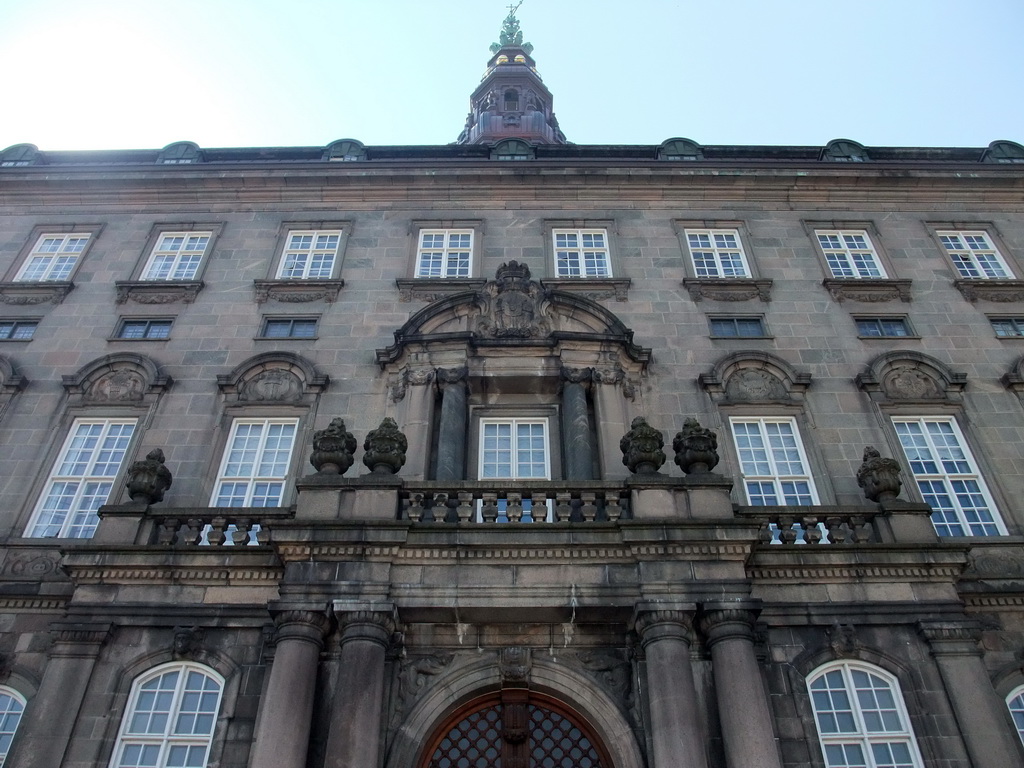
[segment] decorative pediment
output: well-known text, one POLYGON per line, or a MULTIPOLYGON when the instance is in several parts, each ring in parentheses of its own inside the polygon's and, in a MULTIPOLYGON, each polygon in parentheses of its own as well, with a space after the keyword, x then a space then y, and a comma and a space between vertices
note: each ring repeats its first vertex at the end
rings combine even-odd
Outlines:
POLYGON ((81 405, 100 405, 143 404, 163 393, 172 383, 171 377, 161 372, 157 364, 147 356, 134 353, 122 353, 109 355, 91 362, 72 375, 63 377, 63 384, 71 399, 81 405))
POLYGON ((269 352, 249 358, 229 374, 217 377, 218 385, 222 392, 242 404, 265 404, 302 403, 307 396, 315 396, 325 390, 329 382, 328 375, 318 373, 312 363, 299 355, 287 352, 269 352))
POLYGON ((699 376, 698 381, 714 402, 723 405, 742 403, 780 403, 793 404, 801 402, 812 377, 808 372, 798 372, 782 359, 760 351, 741 351, 723 358, 711 371, 699 376))
POLYGON ((966 383, 966 374, 954 372, 941 362, 927 355, 914 351, 893 351, 881 355, 872 360, 867 369, 856 377, 857 386, 871 396, 875 400, 887 402, 928 402, 932 403, 959 402, 966 383))
POLYGON ((477 354, 484 348, 504 347, 544 349, 546 354, 571 346, 575 350, 588 349, 580 363, 589 362, 589 358, 608 360, 619 358, 645 367, 651 351, 633 343, 633 334, 616 315, 586 296, 545 286, 531 277, 529 267, 513 261, 499 267, 494 280, 439 298, 413 315, 395 334, 395 344, 376 353, 378 363, 383 367, 400 362, 409 355, 421 357, 432 350, 461 348, 462 359, 477 354))

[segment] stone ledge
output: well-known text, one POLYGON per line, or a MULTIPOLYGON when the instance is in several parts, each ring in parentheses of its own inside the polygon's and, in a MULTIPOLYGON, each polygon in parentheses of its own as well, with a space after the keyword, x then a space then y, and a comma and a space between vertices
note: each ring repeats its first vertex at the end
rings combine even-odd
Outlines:
POLYGON ((468 291, 479 291, 486 284, 486 280, 482 278, 423 278, 403 279, 396 279, 396 285, 399 291, 400 301, 405 302, 416 300, 431 302, 451 295, 468 291))
POLYGON ((295 279, 293 280, 254 280, 255 295, 257 303, 262 304, 269 300, 273 300, 285 303, 305 303, 322 300, 330 304, 334 302, 345 284, 343 280, 317 280, 295 279))
POLYGON ((130 300, 142 304, 164 304, 180 302, 187 304, 193 303, 205 284, 200 281, 162 281, 116 281, 116 303, 122 304, 130 300))
POLYGON ((73 282, 16 282, 0 282, 0 303, 14 305, 36 305, 45 303, 60 304, 75 286, 73 282))
POLYGON ((771 301, 771 290, 773 281, 769 279, 741 278, 685 278, 682 283, 689 293, 691 298, 695 302, 699 302, 704 299, 732 302, 752 300, 756 298, 763 302, 771 301))
POLYGON ((578 278, 554 278, 541 280, 541 284, 546 288, 579 294, 592 300, 605 300, 613 298, 617 301, 627 301, 631 278, 600 278, 580 277, 578 278))
POLYGON ((1024 280, 961 279, 956 279, 953 284, 967 300, 973 303, 980 299, 993 302, 1002 303, 1024 301, 1024 280))
POLYGON ((911 302, 911 279, 856 279, 826 278, 822 283, 833 298, 839 302, 847 300, 869 303, 875 303, 899 300, 905 302, 911 302))

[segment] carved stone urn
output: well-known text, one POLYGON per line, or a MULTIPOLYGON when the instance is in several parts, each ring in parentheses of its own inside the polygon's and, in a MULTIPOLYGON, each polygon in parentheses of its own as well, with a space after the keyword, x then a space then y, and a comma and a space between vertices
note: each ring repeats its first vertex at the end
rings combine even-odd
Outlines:
POLYGON ((148 452, 146 459, 134 462, 128 470, 126 484, 130 498, 134 501, 152 504, 162 501, 165 491, 172 485, 172 474, 165 464, 165 456, 162 450, 158 448, 148 452))
POLYGON ((326 428, 315 432, 313 438, 313 451, 310 457, 310 462, 320 474, 344 474, 353 464, 353 454, 357 446, 357 442, 353 435, 346 431, 344 420, 339 417, 335 417, 326 428))
POLYGON ((717 437, 712 430, 704 428, 693 418, 687 418, 684 422, 683 429, 677 433, 673 441, 673 446, 675 453, 674 461, 685 474, 701 474, 710 472, 719 462, 720 458, 717 449, 717 437))
POLYGON ((636 417, 631 424, 631 429, 620 439, 620 448, 623 454, 623 463, 633 474, 656 474, 666 460, 666 456, 663 450, 664 440, 662 433, 648 424, 644 417, 636 417))
POLYGON ((857 480, 867 499, 879 503, 895 499, 899 494, 902 484, 899 476, 901 471, 899 463, 894 459, 881 457, 879 452, 869 445, 864 451, 863 462, 857 473, 857 480))
POLYGON ((369 432, 364 443, 364 450, 363 463, 375 474, 396 474, 406 461, 406 453, 408 446, 407 438, 399 429, 393 418, 385 417, 378 428, 369 432))

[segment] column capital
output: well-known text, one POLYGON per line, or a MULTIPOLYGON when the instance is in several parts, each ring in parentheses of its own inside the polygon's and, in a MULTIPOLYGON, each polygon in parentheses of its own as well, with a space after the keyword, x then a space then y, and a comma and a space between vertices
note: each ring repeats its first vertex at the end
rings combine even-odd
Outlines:
POLYGON ((939 621, 923 621, 919 623, 918 628, 920 633, 928 643, 934 656, 981 656, 982 652, 978 644, 981 637, 981 626, 979 622, 968 619, 967 620, 939 621))
POLYGON ((740 639, 754 642, 754 623, 761 610, 761 601, 753 599, 710 601, 703 603, 700 625, 707 638, 709 646, 727 639, 740 639))
POLYGON ((562 366, 560 370, 560 376, 564 383, 577 384, 585 385, 591 381, 594 373, 594 369, 589 367, 575 368, 566 366, 562 366))
POLYGON ((448 386, 461 383, 467 378, 469 368, 463 367, 457 368, 436 368, 436 380, 439 388, 444 389, 448 386))
POLYGON ((394 603, 386 601, 373 601, 357 602, 335 601, 333 608, 334 613, 342 630, 341 645, 354 640, 363 640, 376 643, 386 648, 398 624, 397 610, 394 603))
POLYGON ((642 646, 646 648, 650 643, 664 639, 676 639, 688 644, 693 640, 693 619, 695 608, 694 604, 678 603, 640 603, 635 608, 632 623, 640 638, 642 646))
POLYGON ((330 626, 330 617, 325 611, 306 608, 295 607, 272 610, 273 617, 276 628, 275 639, 277 643, 287 640, 300 640, 313 643, 322 647, 324 637, 330 626))
POLYGON ((52 658, 60 657, 75 658, 91 658, 97 656, 105 642, 111 637, 112 624, 108 622, 87 622, 60 621, 51 623, 50 628, 52 643, 48 654, 52 658))

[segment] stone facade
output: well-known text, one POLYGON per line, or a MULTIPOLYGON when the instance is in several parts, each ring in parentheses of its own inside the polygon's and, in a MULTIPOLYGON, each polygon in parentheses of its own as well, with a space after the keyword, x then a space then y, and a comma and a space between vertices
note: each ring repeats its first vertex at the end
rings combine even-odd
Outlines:
POLYGON ((534 146, 534 160, 503 163, 484 146, 315 148, 98 153, 15 153, 30 163, 0 167, 0 328, 12 324, 0 356, 0 693, 25 706, 8 765, 74 768, 115 765, 125 749, 169 741, 122 726, 145 681, 190 675, 218 693, 207 733, 188 742, 219 768, 418 768, 454 764, 444 734, 476 713, 498 711, 489 765, 526 766, 539 729, 575 722, 566 738, 606 768, 792 768, 821 765, 843 743, 897 745, 917 767, 1002 768, 1024 761, 1007 703, 1024 686, 1024 425, 1021 338, 993 330, 1024 323, 1024 176, 1009 141, 978 149, 857 148, 858 163, 832 147, 702 147, 678 139, 659 147, 534 146), (922 424, 947 429, 955 482, 983 477, 995 535, 940 535, 902 430, 922 424), (849 734, 820 732, 810 685, 866 679, 892 693, 898 727, 849 734), (84 424, 130 426, 111 467, 78 471, 67 458, 66 439, 84 424), (777 504, 754 503, 749 448, 766 422, 799 441, 760 480, 783 483, 777 504), (198 268, 181 280, 152 279, 149 260, 164 233, 208 233, 198 268), (421 271, 423 231, 471 233, 468 274, 442 278, 421 271), (24 281, 40 236, 89 235, 66 280, 24 281), (999 277, 963 278, 941 237, 947 233, 984 233, 1003 261, 999 277), (881 275, 836 276, 818 233, 866 234, 881 275), (334 266, 321 275, 281 276, 294 232, 334 236, 334 266), (743 275, 702 275, 691 233, 738 237, 743 275), (89 478, 113 485, 77 528, 40 501, 89 478), (275 430, 282 475, 227 469, 225 451, 246 462, 239 424, 258 442, 275 430), (579 276, 561 272, 558 233, 603 235, 596 268, 579 276), (487 454, 523 435, 534 453, 513 470, 487 454), (281 483, 279 496, 231 496, 231 471, 239 486, 281 483), (789 503, 800 482, 810 488, 810 504, 789 503), (892 457, 902 471, 902 495, 893 494, 892 457))

